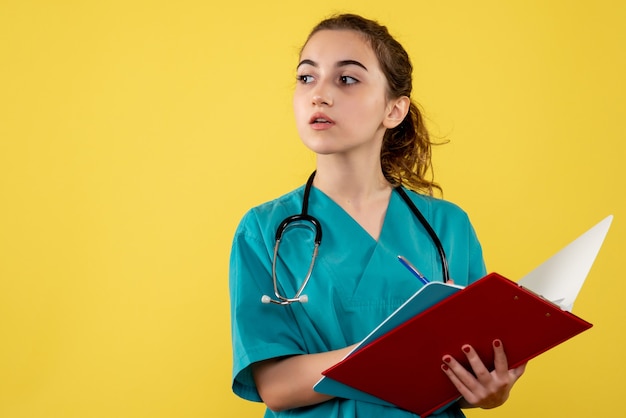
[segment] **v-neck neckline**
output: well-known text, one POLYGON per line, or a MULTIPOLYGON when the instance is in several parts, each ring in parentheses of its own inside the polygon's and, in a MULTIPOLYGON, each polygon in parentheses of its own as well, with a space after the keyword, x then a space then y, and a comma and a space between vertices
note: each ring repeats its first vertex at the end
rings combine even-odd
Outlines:
POLYGON ((371 239, 374 243, 379 243, 383 237, 385 229, 386 224, 388 223, 388 219, 392 205, 392 202, 396 199, 395 194, 393 188, 389 196, 385 210, 385 212, 379 233, 377 239, 372 236, 366 228, 360 223, 347 211, 338 203, 323 191, 313 185, 311 189, 320 194, 329 202, 334 206, 336 210, 340 211, 343 215, 350 219, 353 224, 364 234, 371 239))

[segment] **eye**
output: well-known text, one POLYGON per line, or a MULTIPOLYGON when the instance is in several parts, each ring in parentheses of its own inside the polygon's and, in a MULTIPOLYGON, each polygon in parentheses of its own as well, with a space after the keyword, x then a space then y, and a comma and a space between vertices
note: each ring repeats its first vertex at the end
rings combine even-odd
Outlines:
POLYGON ((303 84, 309 84, 313 82, 313 76, 309 75, 298 75, 296 78, 297 80, 303 84))
POLYGON ((340 80, 342 84, 350 85, 358 83, 360 81, 350 76, 342 76, 341 75, 340 80))

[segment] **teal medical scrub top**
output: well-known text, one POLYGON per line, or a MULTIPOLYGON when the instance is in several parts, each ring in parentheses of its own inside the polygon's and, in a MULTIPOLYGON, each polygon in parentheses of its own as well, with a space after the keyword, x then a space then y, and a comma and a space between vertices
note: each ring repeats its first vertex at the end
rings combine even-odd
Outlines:
MULTIPOLYGON (((375 240, 346 212, 319 189, 312 187, 309 202, 309 213, 320 221, 323 229, 322 241, 311 278, 304 292, 310 301, 286 306, 261 303, 261 297, 266 294, 273 298, 272 261, 276 230, 281 221, 287 217, 301 212, 304 186, 277 199, 252 209, 243 217, 234 236, 229 270, 233 356, 233 391, 242 398, 253 401, 261 401, 251 374, 251 363, 277 357, 324 352, 342 348, 361 341, 381 322, 421 287, 421 283, 396 259, 398 255, 406 256, 429 280, 442 280, 442 271, 438 252, 430 237, 397 192, 392 192, 379 239, 375 240)), ((465 286, 486 274, 481 247, 466 213, 450 202, 406 191, 436 232, 446 252, 451 277, 456 284, 465 286)), ((293 297, 306 275, 311 260, 315 234, 307 223, 290 227, 283 235, 277 265, 278 285, 282 296, 293 297)), ((265 417, 383 417, 387 418, 416 417, 412 413, 396 408, 359 401, 336 398, 320 404, 277 413, 267 410, 265 417)), ((464 417, 459 408, 454 404, 437 417, 464 417)))

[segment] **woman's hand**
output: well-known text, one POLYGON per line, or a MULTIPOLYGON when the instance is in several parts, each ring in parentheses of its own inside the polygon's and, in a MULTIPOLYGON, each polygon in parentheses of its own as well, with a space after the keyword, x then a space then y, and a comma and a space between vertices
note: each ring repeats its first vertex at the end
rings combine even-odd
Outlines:
POLYGON ((509 370, 506 356, 501 340, 493 340, 494 356, 494 370, 489 372, 475 350, 469 345, 464 345, 462 349, 470 364, 473 374, 450 355, 444 355, 442 369, 463 397, 460 403, 461 408, 476 407, 488 409, 500 406, 508 399, 512 387, 525 371, 525 364, 516 368, 509 370))

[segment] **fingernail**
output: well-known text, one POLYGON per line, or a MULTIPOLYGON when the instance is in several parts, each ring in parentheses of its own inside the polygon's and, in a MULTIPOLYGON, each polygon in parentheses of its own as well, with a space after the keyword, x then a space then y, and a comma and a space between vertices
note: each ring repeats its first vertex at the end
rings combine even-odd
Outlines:
POLYGON ((470 348, 469 346, 465 346, 464 345, 463 350, 465 353, 469 353, 470 352, 470 348))
POLYGON ((496 347, 500 347, 501 343, 501 341, 499 340, 494 340, 493 344, 495 348, 496 347))
POLYGON ((444 364, 441 366, 442 370, 447 371, 449 369, 448 365, 444 364))
POLYGON ((450 363, 451 361, 451 357, 449 356, 444 356, 443 361, 447 363, 450 363))

